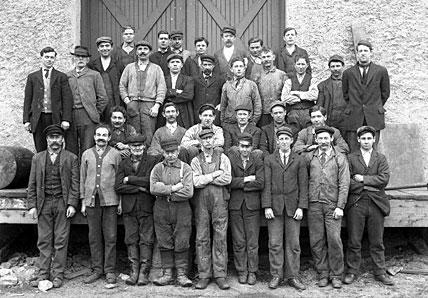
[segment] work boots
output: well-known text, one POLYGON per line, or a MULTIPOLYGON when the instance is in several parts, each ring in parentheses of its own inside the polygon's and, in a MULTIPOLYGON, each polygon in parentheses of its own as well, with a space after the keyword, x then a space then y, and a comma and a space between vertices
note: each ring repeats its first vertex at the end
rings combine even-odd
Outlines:
POLYGON ((140 266, 139 274, 137 284, 139 286, 141 286, 149 284, 149 278, 150 266, 144 263, 141 263, 140 266))
POLYGON ((137 246, 132 245, 128 246, 128 258, 131 264, 131 270, 129 279, 126 280, 126 284, 131 285, 135 285, 137 282, 139 274, 139 250, 138 246, 137 246))
POLYGON ((187 270, 183 268, 177 268, 177 282, 180 286, 185 287, 191 287, 193 284, 191 280, 186 276, 186 272, 187 270))
POLYGON ((155 279, 153 282, 155 285, 162 286, 171 284, 173 280, 172 277, 172 268, 165 268, 167 269, 163 269, 163 275, 160 277, 155 279))

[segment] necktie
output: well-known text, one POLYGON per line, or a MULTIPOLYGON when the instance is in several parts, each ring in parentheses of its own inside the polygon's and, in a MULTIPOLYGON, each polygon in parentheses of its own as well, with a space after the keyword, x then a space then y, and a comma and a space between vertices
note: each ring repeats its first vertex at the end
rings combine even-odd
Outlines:
POLYGON ((368 65, 364 65, 366 66, 360 66, 363 68, 362 83, 363 84, 365 85, 367 82, 367 73, 368 65))
POLYGON ((210 76, 206 76, 205 79, 206 84, 208 85, 210 78, 210 76))
POLYGON ((324 166, 324 165, 326 161, 326 153, 323 152, 320 157, 320 161, 322 166, 324 166))
POLYGON ((237 79, 235 87, 236 89, 238 87, 240 80, 241 79, 237 79))
POLYGON ((45 71, 45 78, 48 79, 49 74, 49 70, 47 69, 43 70, 45 71))
POLYGON ((247 162, 246 160, 243 160, 243 167, 245 170, 247 162))

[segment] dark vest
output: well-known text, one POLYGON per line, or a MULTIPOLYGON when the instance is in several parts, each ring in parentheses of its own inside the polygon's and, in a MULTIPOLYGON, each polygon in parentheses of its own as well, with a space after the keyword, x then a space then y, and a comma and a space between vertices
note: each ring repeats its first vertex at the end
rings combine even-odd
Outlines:
MULTIPOLYGON (((306 73, 301 84, 299 82, 296 75, 292 75, 291 80, 292 84, 291 91, 309 91, 309 90, 311 83, 311 75, 310 75, 306 73)), ((289 110, 308 109, 314 105, 316 103, 309 101, 302 101, 291 106, 289 110)))
POLYGON ((45 179, 45 192, 46 196, 51 196, 58 197, 62 195, 61 177, 60 172, 60 155, 61 153, 58 154, 54 163, 52 164, 48 151, 47 154, 46 158, 45 179))

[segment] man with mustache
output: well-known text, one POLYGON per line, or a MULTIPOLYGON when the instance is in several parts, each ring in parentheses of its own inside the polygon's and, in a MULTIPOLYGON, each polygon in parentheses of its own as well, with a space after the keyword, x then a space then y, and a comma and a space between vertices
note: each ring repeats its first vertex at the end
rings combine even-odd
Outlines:
POLYGON ((122 196, 122 201, 123 219, 125 230, 125 243, 127 246, 129 260, 131 264, 131 270, 130 277, 125 284, 133 285, 137 284, 141 286, 149 284, 149 273, 151 269, 154 239, 154 232, 153 209, 154 198, 150 193, 150 173, 153 168, 159 161, 158 157, 147 155, 146 146, 146 136, 140 134, 131 137, 128 141, 128 145, 132 154, 121 161, 115 182, 115 191, 122 196))
POLYGON ((318 95, 318 91, 317 84, 312 83, 312 76, 306 71, 309 66, 309 61, 307 57, 297 55, 295 58, 295 68, 296 72, 294 74, 290 74, 289 79, 284 82, 284 84, 281 96, 281 100, 286 103, 287 111, 287 122, 301 130, 310 125, 309 108, 315 105, 318 95))
POLYGON ((243 58, 237 58, 232 58, 230 62, 230 68, 233 75, 233 79, 228 81, 223 85, 220 107, 220 122, 223 127, 237 123, 235 112, 235 108, 240 105, 244 105, 250 107, 252 111, 251 117, 251 121, 254 125, 257 124, 261 114, 261 101, 259 92, 256 83, 245 78, 246 63, 243 58))
POLYGON ((288 79, 287 75, 281 70, 276 68, 274 64, 275 55, 271 49, 267 48, 263 48, 260 54, 260 58, 262 67, 262 71, 256 73, 252 78, 256 83, 258 87, 262 103, 262 114, 258 123, 259 128, 269 124, 273 121, 270 110, 272 103, 280 99, 281 98, 281 94, 285 80, 288 79))
POLYGON ((350 182, 350 176, 348 162, 346 156, 337 151, 332 145, 333 136, 336 131, 330 127, 326 126, 319 126, 315 128, 316 141, 318 145, 318 149, 305 156, 309 173, 309 191, 308 224, 311 250, 316 269, 319 275, 318 287, 326 287, 331 279, 333 288, 341 288, 342 284, 342 277, 344 269, 343 247, 340 235, 343 213, 346 204, 350 182))
POLYGON ((93 146, 94 142, 93 136, 95 127, 100 123, 102 114, 108 102, 107 96, 103 80, 99 72, 89 69, 87 65, 91 56, 87 48, 82 46, 76 46, 74 52, 72 53, 74 66, 73 70, 67 73, 68 79, 73 96, 73 109, 72 113, 73 117, 72 125, 67 135, 68 149, 80 157, 85 150, 93 146))
POLYGON ((214 54, 215 57, 218 62, 219 67, 219 71, 225 80, 231 80, 233 77, 230 66, 230 62, 231 62, 233 58, 241 57, 246 59, 247 54, 245 50, 239 48, 235 45, 236 33, 236 29, 232 27, 224 27, 221 31, 221 37, 223 44, 223 48, 216 51, 214 54))
POLYGON ((161 286, 170 284, 173 280, 172 275, 172 269, 175 268, 177 273, 177 283, 183 287, 192 287, 192 281, 187 278, 189 251, 189 241, 192 229, 192 211, 189 201, 193 196, 193 185, 192 170, 190 166, 179 159, 179 142, 174 138, 163 139, 161 143, 164 160, 156 165, 153 169, 150 176, 150 191, 156 198, 153 210, 154 215, 155 229, 160 251, 163 272, 162 276, 154 280, 154 284, 161 286))
POLYGON ((181 55, 183 58, 183 63, 185 62, 190 55, 190 51, 183 49, 183 32, 179 30, 175 30, 177 31, 172 31, 170 35, 170 50, 175 54, 181 55))
MULTIPOLYGON (((151 53, 149 58, 151 62, 160 66, 165 76, 167 75, 169 71, 168 67, 167 58, 170 55, 174 53, 171 49, 170 46, 170 36, 168 32, 164 30, 160 30, 157 35, 158 40, 158 50, 155 52, 151 53)), ((138 57, 138 52, 137 55, 138 57)))
POLYGON ((81 212, 87 219, 89 231, 88 237, 90 246, 92 269, 92 273, 84 279, 84 283, 89 284, 94 282, 100 278, 105 272, 108 285, 116 283, 116 277, 115 273, 116 259, 117 221, 117 214, 121 214, 121 204, 119 198, 114 188, 116 174, 121 160, 121 156, 119 152, 108 144, 111 137, 111 132, 109 126, 101 124, 97 126, 94 134, 95 146, 85 151, 82 155, 80 171, 80 194, 82 202, 81 212))
POLYGON ((216 125, 220 125, 219 113, 222 88, 225 82, 223 76, 219 74, 216 64, 216 58, 213 56, 204 54, 200 56, 201 64, 201 68, 194 77, 194 87, 195 85, 194 94, 193 106, 194 116, 194 124, 196 124, 199 117, 199 111, 200 107, 204 104, 212 104, 215 108, 215 117, 214 122, 216 125))
POLYGON ((372 62, 373 48, 371 43, 366 40, 360 40, 357 45, 357 64, 350 68, 344 71, 342 79, 342 86, 344 99, 347 104, 345 111, 346 135, 346 139, 352 152, 359 149, 356 132, 358 128, 364 125, 372 126, 376 129, 375 148, 376 148, 380 138, 380 130, 385 128, 385 110, 384 106, 390 95, 390 79, 386 68, 372 62))
POLYGON ((193 53, 191 53, 189 57, 191 59, 186 59, 183 66, 182 73, 189 76, 193 77, 197 77, 201 74, 202 68, 202 62, 201 58, 202 56, 207 54, 207 50, 209 45, 209 41, 204 37, 199 37, 194 40, 195 50, 193 53))
POLYGON ((101 117, 101 122, 108 123, 110 120, 110 109, 114 106, 121 104, 119 88, 119 82, 124 66, 112 56, 113 42, 111 38, 107 36, 104 36, 97 38, 96 43, 98 51, 100 55, 95 59, 88 63, 88 67, 99 72, 103 80, 107 96, 108 102, 101 117))
POLYGON ((38 241, 37 245, 40 252, 39 261, 39 274, 37 280, 31 284, 37 287, 39 281, 50 279, 53 283, 53 287, 57 288, 61 287, 64 277, 64 271, 66 266, 68 242, 70 229, 70 222, 75 213, 78 205, 79 195, 79 166, 78 158, 75 154, 63 149, 64 141, 64 131, 58 123, 47 127, 45 131, 48 146, 47 150, 38 153, 33 157, 27 193, 29 214, 33 219, 37 219, 38 237, 38 241))
POLYGON ((136 135, 137 133, 134 127, 126 123, 126 110, 121 106, 116 106, 111 108, 110 113, 110 121, 111 137, 109 143, 109 145, 113 147, 118 150, 123 158, 128 157, 130 154, 129 147, 127 143, 128 139, 132 136, 136 135))
MULTIPOLYGON (((319 145, 316 141, 316 136, 315 131, 317 127, 321 127, 326 126, 326 122, 328 119, 326 114, 326 110, 322 106, 315 105, 309 109, 309 112, 312 125, 302 130, 298 134, 297 139, 293 147, 293 151, 300 154, 301 153, 311 152, 318 149, 319 145)), ((340 131, 336 128, 330 127, 334 132, 332 138, 332 144, 337 151, 345 155, 349 153, 349 148, 347 144, 341 135, 340 131)))
POLYGON ((57 53, 52 47, 45 47, 40 51, 41 61, 41 69, 28 75, 25 90, 23 113, 23 121, 25 129, 32 134, 36 151, 40 152, 47 149, 46 137, 43 133, 46 127, 53 124, 60 124, 64 130, 68 130, 72 121, 72 107, 73 99, 67 76, 63 73, 58 71, 53 67, 56 59, 57 53))
POLYGON ((112 55, 116 61, 125 67, 130 63, 135 62, 137 58, 136 55, 136 49, 134 40, 135 36, 135 28, 130 25, 125 25, 122 29, 122 44, 115 49, 112 55))
POLYGON ((152 50, 152 45, 148 42, 143 40, 136 43, 136 50, 138 61, 127 65, 124 70, 121 77, 119 87, 122 99, 127 106, 128 118, 129 122, 136 130, 140 134, 144 133, 147 137, 147 142, 150 143, 156 127, 156 122, 160 106, 163 104, 166 92, 166 85, 163 73, 160 66, 149 61, 149 57, 152 50))
POLYGON ((318 94, 317 105, 326 108, 327 125, 334 127, 340 130, 341 135, 345 137, 346 128, 345 130, 344 111, 347 105, 344 99, 342 89, 342 75, 344 67, 344 60, 342 56, 338 55, 334 55, 330 57, 328 64, 331 74, 331 76, 327 79, 318 84, 319 93, 318 94))

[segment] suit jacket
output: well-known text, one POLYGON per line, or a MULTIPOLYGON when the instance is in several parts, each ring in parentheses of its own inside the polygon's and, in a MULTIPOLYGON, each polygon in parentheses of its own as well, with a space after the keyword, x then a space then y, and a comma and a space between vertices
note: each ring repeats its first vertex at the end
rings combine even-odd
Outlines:
POLYGON ((159 158, 155 156, 151 156, 144 152, 142 159, 139 164, 137 171, 134 171, 132 162, 130 157, 123 159, 119 165, 119 169, 116 175, 115 184, 115 190, 117 193, 122 195, 122 207, 123 213, 128 213, 132 211, 138 199, 141 204, 143 212, 147 214, 153 214, 153 206, 154 198, 150 193, 150 174, 154 166, 159 162, 159 158), (123 181, 123 177, 128 177, 128 181, 125 185, 123 181))
POLYGON ((366 165, 362 155, 361 150, 357 150, 348 155, 351 179, 348 201, 346 207, 347 210, 353 207, 364 194, 368 196, 379 208, 384 215, 384 216, 388 216, 390 212, 389 196, 385 192, 385 188, 389 182, 390 174, 388 163, 384 155, 374 150, 372 152, 368 168, 366 165), (352 178, 356 174, 364 175, 363 182, 358 182, 352 178))
MULTIPOLYGON (((224 136, 225 140, 224 147, 225 152, 226 152, 233 146, 238 146, 238 138, 241 133, 241 131, 237 123, 232 125, 228 125, 224 126, 224 136)), ((252 142, 253 149, 259 149, 260 145, 260 141, 262 132, 260 128, 256 127, 253 123, 248 123, 244 130, 245 133, 250 133, 253 137, 253 144, 252 142)))
MULTIPOLYGON (((77 208, 79 200, 79 164, 78 157, 74 154, 64 149, 63 149, 59 155, 60 161, 60 171, 61 179, 62 197, 66 206, 70 205, 77 208)), ((46 167, 47 149, 34 155, 33 157, 27 192, 27 197, 28 201, 27 205, 28 209, 36 208, 39 216, 45 200, 45 173, 46 167)))
MULTIPOLYGON (((121 104, 120 94, 119 87, 119 83, 124 67, 119 60, 116 60, 112 55, 110 64, 106 70, 110 79, 112 85, 114 101, 113 104, 117 106, 121 104)), ((104 69, 102 65, 101 58, 99 57, 94 60, 90 61, 87 66, 91 69, 99 72, 100 74, 104 72, 104 69)))
POLYGON ((319 83, 318 86, 319 93, 318 94, 317 105, 325 108, 327 112, 327 125, 335 127, 341 129, 346 126, 344 119, 344 112, 346 107, 346 103, 342 95, 342 98, 333 98, 333 81, 331 77, 319 83))
POLYGON ((385 67, 371 63, 367 73, 367 84, 363 86, 359 66, 355 65, 350 68, 345 70, 342 77, 342 86, 344 99, 347 104, 345 111, 345 116, 346 130, 355 131, 364 124, 364 118, 367 124, 374 127, 377 130, 382 130, 385 126, 384 116, 385 110, 383 107, 390 95, 390 82, 388 73, 385 67))
MULTIPOLYGON (((314 129, 313 125, 301 130, 298 134, 296 142, 293 146, 293 150, 297 153, 307 152, 307 147, 316 144, 315 139, 315 134, 314 129)), ((333 137, 333 141, 332 143, 336 150, 341 153, 345 155, 349 153, 349 147, 346 142, 341 135, 340 131, 334 127, 332 127, 334 131, 333 137)))
MULTIPOLYGON (((286 73, 288 77, 290 77, 295 74, 295 67, 294 69, 295 62, 294 60, 297 55, 305 57, 309 60, 307 51, 305 49, 301 48, 296 45, 295 47, 295 51, 290 55, 286 49, 284 44, 284 46, 276 53, 275 64, 277 68, 285 72, 286 73)), ((307 69, 305 73, 312 74, 310 62, 307 69)))
POLYGON ((172 83, 170 75, 166 76, 165 79, 167 90, 165 102, 173 102, 179 110, 179 115, 177 119, 178 124, 183 127, 187 129, 193 125, 194 121, 193 103, 194 93, 194 82, 193 78, 179 73, 176 83, 175 89, 172 89, 172 83), (183 92, 179 94, 175 90, 183 90, 183 92))
MULTIPOLYGON (((185 75, 190 76, 194 78, 199 76, 201 73, 201 69, 199 66, 199 56, 198 56, 194 53, 192 53, 185 61, 181 72, 185 75)), ((217 74, 221 73, 219 71, 218 61, 216 59, 215 64, 215 66, 212 72, 216 72, 217 74)))
MULTIPOLYGON (((269 124, 262 127, 261 130, 262 130, 260 144, 260 148, 263 152, 265 156, 274 153, 276 146, 276 138, 275 133, 274 124, 273 122, 269 124)), ((296 127, 288 125, 289 124, 284 124, 284 127, 288 127, 292 130, 294 138, 295 139, 298 132, 298 130, 296 127)))
POLYGON ((221 74, 224 78, 225 80, 229 80, 233 78, 233 75, 230 69, 230 67, 229 62, 233 59, 237 57, 247 58, 247 52, 244 50, 240 48, 235 44, 233 53, 229 61, 227 61, 225 55, 224 57, 223 48, 220 49, 215 52, 214 55, 218 62, 219 70, 221 74))
POLYGON ((209 103, 215 106, 220 105, 223 84, 226 82, 223 76, 213 72, 213 73, 207 84, 201 72, 197 77, 194 77, 195 90, 194 91, 193 109, 194 113, 194 124, 199 123, 199 109, 202 104, 209 103))
POLYGON ((281 160, 278 149, 273 154, 271 154, 264 159, 265 177, 265 187, 262 196, 262 208, 272 208, 275 215, 282 215, 285 209, 286 215, 293 218, 296 208, 307 209, 308 205, 308 173, 304 158, 292 152, 289 157, 288 163, 284 165, 281 160))
MULTIPOLYGON (((57 69, 52 69, 50 82, 51 96, 52 119, 54 124, 59 124, 63 121, 72 122, 72 114, 73 98, 66 74, 56 70, 57 69)), ((28 76, 25 88, 25 92, 23 114, 23 123, 30 122, 33 133, 36 129, 40 116, 43 107, 42 104, 44 97, 44 88, 42 68, 37 71, 32 73, 28 76)))
POLYGON ((242 160, 239 154, 232 154, 229 158, 231 163, 232 173, 232 180, 230 185, 231 193, 229 204, 229 210, 240 210, 243 203, 245 202, 246 206, 249 210, 256 210, 260 209, 261 203, 260 195, 264 187, 264 167, 262 159, 255 159, 251 154, 245 168, 243 166, 242 160), (255 175, 257 180, 249 182, 244 182, 244 177, 254 175, 255 175))

